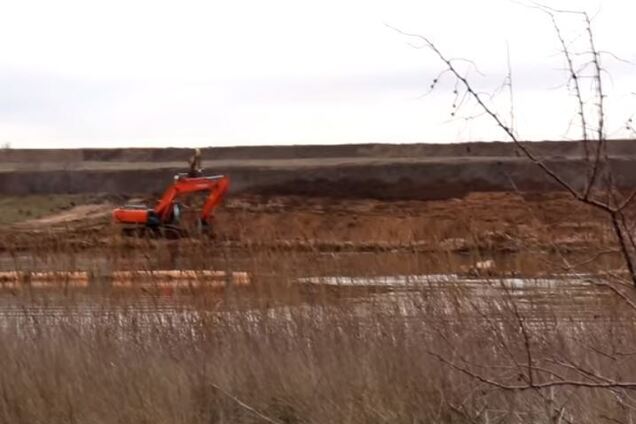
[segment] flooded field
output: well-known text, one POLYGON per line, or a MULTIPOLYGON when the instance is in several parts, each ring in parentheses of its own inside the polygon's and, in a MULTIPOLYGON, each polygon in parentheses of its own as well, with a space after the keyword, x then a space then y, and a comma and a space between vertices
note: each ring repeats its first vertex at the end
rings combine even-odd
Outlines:
MULTIPOLYGON (((139 322, 180 322, 187 327, 188 323, 216 314, 285 313, 290 309, 337 307, 349 306, 363 317, 370 312, 395 314, 403 317, 418 316, 424 304, 434 303, 437 311, 450 316, 459 311, 478 318, 491 309, 511 303, 529 319, 544 318, 547 312, 554 318, 584 322, 608 319, 621 303, 614 293, 606 288, 601 275, 558 275, 538 278, 506 277, 482 277, 452 274, 357 276, 304 276, 291 280, 281 275, 284 284, 267 287, 277 277, 270 274, 266 279, 252 278, 246 273, 225 274, 219 271, 212 275, 210 271, 190 271, 187 279, 181 279, 178 271, 126 272, 117 280, 100 277, 85 281, 86 285, 78 286, 73 280, 52 278, 35 284, 31 281, 14 284, 0 283, 0 320, 45 321, 54 323, 60 320, 129 319, 133 317, 139 322)), ((49 277, 64 276, 60 272, 49 277)))

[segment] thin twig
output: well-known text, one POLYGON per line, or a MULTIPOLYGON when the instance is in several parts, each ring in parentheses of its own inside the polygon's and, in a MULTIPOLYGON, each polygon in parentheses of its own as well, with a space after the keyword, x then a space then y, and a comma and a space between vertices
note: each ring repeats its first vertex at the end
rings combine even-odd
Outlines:
POLYGON ((568 67, 568 71, 570 74, 570 79, 574 86, 576 99, 578 100, 579 115, 581 123, 582 137, 585 153, 586 161, 589 161, 589 142, 588 138, 584 104, 582 93, 578 76, 574 69, 574 66, 569 49, 558 25, 555 17, 553 13, 546 11, 550 16, 558 39, 562 47, 562 52, 566 60, 568 67))
POLYGON ((466 375, 483 383, 500 389, 514 391, 521 391, 543 389, 555 387, 565 387, 596 388, 604 389, 613 388, 618 388, 636 390, 636 382, 626 382, 610 380, 609 382, 590 382, 575 380, 563 380, 538 383, 517 385, 511 384, 507 384, 496 381, 475 373, 466 368, 447 360, 443 356, 431 351, 426 351, 429 355, 434 357, 444 364, 466 375))
POLYGON ((209 384, 215 389, 233 401, 241 407, 254 415, 262 420, 271 424, 283 424, 276 420, 265 415, 249 405, 230 393, 219 386, 213 383, 209 384))
POLYGON ((509 43, 506 43, 507 63, 508 72, 507 79, 507 85, 509 93, 510 109, 510 124, 511 132, 515 133, 515 118, 514 107, 513 86, 512 71, 510 50, 509 43))

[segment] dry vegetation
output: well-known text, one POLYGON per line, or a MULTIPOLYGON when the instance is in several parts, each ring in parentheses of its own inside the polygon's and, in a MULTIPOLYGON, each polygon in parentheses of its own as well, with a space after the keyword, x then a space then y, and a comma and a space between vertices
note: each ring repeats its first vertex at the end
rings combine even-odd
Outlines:
MULTIPOLYGON (((0 422, 15 423, 59 422, 246 423, 400 422, 475 423, 566 423, 631 422, 636 404, 636 342, 632 336, 636 309, 610 289, 583 282, 571 286, 566 279, 551 287, 525 286, 517 280, 495 278, 475 280, 475 284, 422 282, 404 287, 343 287, 297 282, 300 277, 336 274, 351 269, 345 255, 258 248, 245 254, 208 242, 182 241, 179 261, 186 267, 248 270, 253 277, 253 287, 213 291, 197 290, 167 293, 158 291, 118 291, 96 277, 90 290, 4 291, 0 313, 0 422)), ((451 255, 412 252, 358 255, 364 275, 385 275, 398 272, 419 275, 458 267, 451 255)), ((166 248, 175 244, 142 239, 134 251, 141 269, 164 269, 172 264, 166 248)), ((125 268, 128 253, 104 250, 100 267, 125 268)), ((68 251, 58 269, 73 269, 88 264, 80 251, 68 251)), ((41 252, 28 257, 34 266, 60 261, 54 254, 41 252)), ((17 255, 14 262, 26 267, 28 262, 17 255)))

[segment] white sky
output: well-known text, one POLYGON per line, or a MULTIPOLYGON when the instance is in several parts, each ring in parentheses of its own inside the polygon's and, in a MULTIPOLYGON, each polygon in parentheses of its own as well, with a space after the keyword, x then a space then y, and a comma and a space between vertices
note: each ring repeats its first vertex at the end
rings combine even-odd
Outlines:
MULTIPOLYGON (((492 92, 506 76, 506 44, 511 50, 516 126, 525 139, 557 139, 578 136, 577 128, 567 128, 576 111, 564 84, 563 62, 550 20, 542 13, 509 0, 416 0, 253 0, 209 1, 113 0, 0 0, 0 143, 10 143, 14 147, 145 146, 185 146, 370 142, 447 142, 504 138, 489 120, 450 120, 453 84, 443 81, 432 95, 421 96, 443 67, 430 51, 412 47, 414 41, 388 28, 386 24, 430 37, 448 55, 473 59, 485 77, 472 72, 476 87, 492 92)), ((550 6, 589 11, 594 17, 597 47, 636 63, 636 0, 545 0, 550 6)), ((606 57, 602 60, 609 72, 607 80, 609 136, 626 136, 622 123, 636 110, 636 66, 606 57)), ((585 39, 572 17, 562 17, 561 26, 575 49, 585 39)), ((493 101, 504 116, 508 116, 508 97, 504 92, 493 101)), ((474 113, 469 104, 463 115, 474 113)))

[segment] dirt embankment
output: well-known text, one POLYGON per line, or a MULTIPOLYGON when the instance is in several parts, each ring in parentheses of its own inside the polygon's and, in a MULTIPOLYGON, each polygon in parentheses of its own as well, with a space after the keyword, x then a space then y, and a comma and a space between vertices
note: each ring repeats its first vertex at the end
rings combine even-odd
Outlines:
MULTIPOLYGON (((227 198, 217 212, 213 223, 216 235, 208 257, 220 256, 229 249, 238 254, 252 255, 256 252, 326 252, 425 253, 434 255, 427 260, 444 260, 447 253, 458 253, 467 259, 510 256, 506 261, 532 254, 529 268, 536 267, 535 260, 550 260, 565 255, 586 259, 600 252, 611 252, 615 243, 607 217, 594 208, 586 207, 564 193, 541 193, 520 195, 516 193, 473 193, 461 199, 430 201, 409 200, 393 201, 296 196, 235 195, 227 198)), ((198 236, 180 241, 154 240, 157 244, 146 245, 148 241, 119 238, 120 230, 110 221, 110 213, 114 205, 105 197, 69 198, 66 207, 47 208, 47 196, 39 196, 38 213, 23 214, 27 209, 19 197, 14 197, 13 210, 22 211, 22 221, 0 227, 0 257, 7 252, 28 252, 42 254, 90 250, 94 254, 126 253, 131 248, 158 248, 153 254, 169 255, 176 249, 184 255, 192 249, 200 249, 198 236)), ((3 213, 10 212, 11 206, 7 204, 2 209, 3 213)), ((631 208, 627 212, 631 219, 636 212, 631 208)), ((184 212, 182 225, 190 221, 184 212)))
MULTIPOLYGON (((425 144, 420 143, 404 144, 363 144, 317 145, 212 147, 202 149, 204 157, 217 160, 290 159, 352 158, 435 158, 488 157, 493 158, 522 157, 521 153, 512 142, 473 142, 469 143, 425 144)), ((99 161, 108 162, 162 162, 185 161, 192 153, 190 148, 123 148, 101 149, 83 148, 85 149, 5 149, 0 152, 0 162, 28 162, 26 163, 99 161)), ((564 158, 581 157, 584 152, 582 142, 529 142, 524 144, 536 154, 549 158, 564 158)), ((636 143, 632 140, 613 140, 608 143, 608 153, 612 156, 621 157, 636 156, 636 143)))
MULTIPOLYGON (((281 195, 318 196, 341 198, 370 198, 388 200, 431 200, 461 197, 471 192, 496 191, 551 191, 559 188, 540 169, 520 156, 514 143, 465 143, 458 144, 287 146, 235 147, 204 149, 205 168, 211 173, 222 173, 231 176, 233 193, 281 195)), ((184 171, 186 160, 191 153, 189 149, 161 149, 7 150, 0 152, 0 193, 13 195, 58 193, 63 194, 97 193, 127 194, 140 193, 159 193, 168 185, 174 174, 184 171)), ((586 165, 581 161, 582 145, 576 142, 546 142, 527 144, 574 187, 583 187, 586 165)), ((636 142, 622 140, 610 142, 608 148, 618 185, 624 188, 636 186, 636 142)))

